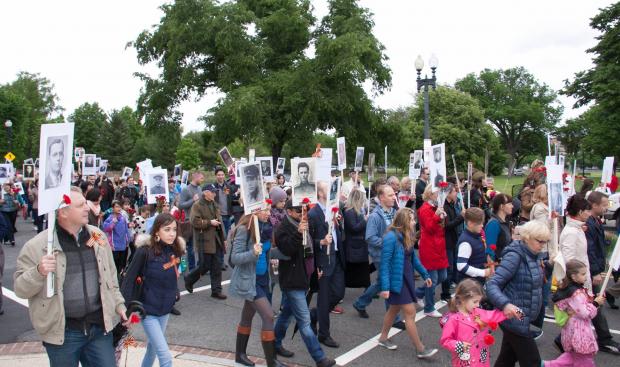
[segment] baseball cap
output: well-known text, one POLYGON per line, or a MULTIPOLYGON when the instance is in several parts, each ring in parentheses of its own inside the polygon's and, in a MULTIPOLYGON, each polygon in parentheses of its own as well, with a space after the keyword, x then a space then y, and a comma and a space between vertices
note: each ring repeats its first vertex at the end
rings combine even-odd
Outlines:
POLYGON ((214 184, 210 183, 203 186, 203 192, 206 191, 214 192, 214 193, 218 191, 217 187, 214 184))
POLYGON ((301 206, 294 206, 291 199, 288 199, 285 204, 285 209, 301 209, 301 206))

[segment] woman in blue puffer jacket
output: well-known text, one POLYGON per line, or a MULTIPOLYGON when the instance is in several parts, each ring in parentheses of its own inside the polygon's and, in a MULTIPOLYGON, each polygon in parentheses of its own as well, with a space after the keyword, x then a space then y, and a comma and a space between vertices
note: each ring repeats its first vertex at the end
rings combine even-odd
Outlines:
POLYGON ((529 326, 531 322, 537 319, 539 312, 542 312, 542 290, 544 278, 541 249, 549 241, 550 233, 548 226, 544 223, 539 221, 531 221, 519 227, 521 239, 513 241, 510 245, 506 247, 502 255, 502 262, 486 285, 488 298, 498 309, 502 310, 509 319, 500 324, 503 332, 503 336, 500 353, 496 362, 495 366, 514 366, 518 361, 520 366, 540 366, 541 358, 536 344, 529 326))

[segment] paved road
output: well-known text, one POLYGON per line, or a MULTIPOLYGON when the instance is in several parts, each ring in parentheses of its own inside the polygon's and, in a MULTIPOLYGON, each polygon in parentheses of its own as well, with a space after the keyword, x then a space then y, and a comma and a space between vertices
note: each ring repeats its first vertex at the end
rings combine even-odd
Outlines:
MULTIPOLYGON (((392 338, 399 348, 395 351, 388 351, 368 341, 379 333, 384 311, 383 302, 376 300, 367 308, 371 318, 366 320, 360 319, 351 305, 354 299, 361 293, 361 289, 348 289, 343 304, 346 313, 339 315, 332 315, 332 335, 342 346, 337 349, 324 348, 328 355, 349 366, 450 366, 449 355, 446 351, 440 351, 434 359, 429 361, 420 361, 415 358, 414 350, 403 331, 392 338)), ((210 297, 210 290, 203 290, 190 295, 184 295, 177 306, 182 313, 180 317, 172 316, 168 325, 167 334, 169 343, 225 351, 234 351, 236 325, 239 319, 242 304, 240 300, 230 298, 225 301, 217 301, 210 297)), ((27 308, 5 297, 5 315, 0 316, 0 343, 38 340, 29 321, 27 308)), ((34 235, 32 222, 18 221, 17 246, 13 248, 5 246, 6 260, 3 288, 12 289, 12 277, 18 252, 25 241, 34 235)), ((431 347, 437 347, 440 331, 437 319, 421 318, 416 324, 425 344, 431 347)), ((545 333, 539 342, 539 348, 544 359, 556 358, 557 353, 552 346, 552 340, 560 331, 553 323, 547 322, 544 327, 545 333)), ((284 345, 297 354, 290 360, 297 363, 310 366, 314 365, 298 334, 294 339, 290 338, 292 325, 284 345)), ((253 334, 248 350, 250 355, 263 356, 259 338, 260 319, 255 317, 253 334)), ((604 307, 611 329, 620 330, 620 312, 604 307)), ((599 353, 596 358, 597 365, 619 365, 620 358, 603 353, 599 353)), ((280 292, 276 287, 274 298, 274 310, 279 306, 280 292)), ((201 279, 195 288, 208 285, 208 276, 201 279)), ((498 352, 498 347, 494 346, 491 354, 493 362, 498 352)), ((135 332, 138 339, 144 340, 139 326, 135 332)), ((224 274, 224 279, 230 279, 230 270, 224 274)), ((616 331, 615 338, 620 342, 620 333, 616 331)), ((501 333, 497 333, 498 345, 501 338, 501 333)))

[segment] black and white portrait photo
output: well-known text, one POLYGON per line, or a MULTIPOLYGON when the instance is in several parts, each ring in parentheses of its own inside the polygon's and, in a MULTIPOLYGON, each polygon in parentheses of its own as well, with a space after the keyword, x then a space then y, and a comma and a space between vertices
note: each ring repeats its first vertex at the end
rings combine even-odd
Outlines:
POLYGON ((549 183, 549 210, 554 211, 562 215, 563 213, 563 187, 562 183, 549 183))
POLYGON ((96 160, 96 155, 94 154, 84 154, 84 156, 82 162, 82 175, 85 176, 92 175, 96 175, 97 173, 96 160))
POLYGON ((145 173, 146 178, 147 194, 147 200, 149 204, 155 204, 158 196, 164 196, 167 202, 168 200, 168 187, 167 178, 168 174, 165 169, 157 169, 153 168, 145 173))
POLYGON ((358 172, 362 171, 364 158, 364 147, 357 147, 356 151, 354 169, 357 173, 358 172))
POLYGON ((257 156, 256 161, 260 163, 262 177, 265 182, 270 182, 274 181, 273 164, 273 162, 272 157, 258 157, 257 156))
POLYGON ((250 214, 254 211, 262 208, 265 204, 265 198, 263 181, 261 173, 261 167, 259 162, 252 162, 250 163, 238 165, 241 176, 241 188, 243 199, 244 210, 245 214, 250 214))
POLYGON ((101 159, 100 157, 96 157, 95 160, 95 165, 97 174, 99 171, 99 170, 101 163, 101 159))
POLYGON ((178 164, 174 166, 173 174, 173 178, 176 180, 178 180, 180 178, 182 166, 181 164, 178 164))
POLYGON ((286 158, 284 158, 280 157, 279 159, 278 157, 276 168, 276 174, 283 174, 284 172, 285 162, 286 158))
POLYGON ((65 159, 68 155, 66 154, 67 138, 66 134, 59 136, 52 136, 47 138, 46 146, 47 146, 45 154, 46 154, 45 184, 44 189, 51 189, 57 187, 62 183, 63 177, 63 166, 65 163, 65 159))
POLYGON ((338 137, 337 140, 337 146, 338 166, 338 170, 344 170, 346 167, 346 153, 345 138, 343 137, 338 137))
POLYGON ((75 147, 74 151, 74 155, 75 161, 78 161, 82 159, 85 153, 85 149, 80 147, 75 147))
POLYGON ((433 187, 439 187, 440 182, 446 181, 446 174, 445 151, 445 145, 444 143, 432 146, 430 166, 431 180, 433 187))
POLYGON ((0 183, 4 184, 7 180, 8 181, 11 171, 10 164, 0 164, 0 183))
POLYGON ((182 171, 181 180, 181 184, 186 185, 187 185, 189 176, 189 171, 184 170, 182 171))
POLYGON ((65 124, 47 124, 41 125, 41 131, 39 151, 39 170, 41 183, 39 187, 39 211, 40 215, 45 214, 57 208, 59 204, 63 194, 69 194, 71 177, 73 168, 72 163, 74 123, 67 123, 65 124))
POLYGON ((28 181, 29 180, 34 180, 35 176, 35 169, 34 164, 24 164, 23 167, 23 179, 28 181))
POLYGON ((101 159, 100 162, 99 169, 99 173, 103 175, 107 173, 108 160, 105 160, 101 159))
POLYGON ((293 205, 300 205, 304 198, 308 198, 311 203, 315 203, 317 197, 316 193, 315 170, 315 160, 312 158, 296 158, 291 161, 291 182, 293 186, 292 191, 292 199, 293 205))
POLYGON ((369 153, 368 160, 368 174, 367 178, 369 182, 372 181, 374 181, 375 165, 375 154, 373 153, 369 153))
POLYGON ((124 167, 121 178, 125 180, 132 175, 133 171, 133 169, 129 167, 124 167))
POLYGON ((219 151, 218 153, 220 157, 224 163, 226 167, 229 167, 233 165, 234 161, 227 147, 225 147, 220 150, 219 151))

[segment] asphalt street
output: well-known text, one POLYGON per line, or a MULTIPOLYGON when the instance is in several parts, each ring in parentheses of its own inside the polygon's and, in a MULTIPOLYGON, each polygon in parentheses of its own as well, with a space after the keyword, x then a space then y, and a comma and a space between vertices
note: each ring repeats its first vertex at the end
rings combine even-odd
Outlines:
MULTIPOLYGON (((335 349, 322 346, 329 357, 337 359, 339 365, 358 366, 450 366, 450 354, 443 349, 432 359, 426 361, 418 360, 415 356, 414 349, 405 332, 400 332, 391 339, 398 345, 398 350, 390 351, 376 345, 373 339, 379 334, 384 312, 383 300, 376 300, 368 307, 369 319, 361 319, 351 305, 363 289, 347 289, 344 301, 341 305, 345 311, 342 315, 331 314, 331 335, 341 346, 335 349)), ((208 274, 196 284, 194 293, 183 295, 176 307, 182 312, 182 316, 171 316, 167 330, 168 341, 172 344, 198 347, 222 351, 234 351, 236 327, 240 317, 242 300, 231 298, 221 302, 210 297, 208 274)), ((13 276, 17 255, 23 244, 35 234, 32 222, 18 219, 17 245, 13 247, 4 246, 6 261, 2 283, 4 290, 4 315, 0 316, 0 344, 39 340, 30 323, 27 307, 7 297, 13 286, 13 276)), ((419 311, 416 325, 424 343, 428 346, 437 348, 441 330, 437 319, 425 317, 419 311)), ((296 354, 287 361, 310 366, 314 365, 299 335, 291 339, 294 322, 292 322, 284 345, 296 354)), ((545 322, 544 335, 537 343, 543 359, 552 359, 559 356, 552 342, 560 329, 552 322, 545 322)), ((258 356, 263 355, 260 343, 260 318, 256 315, 247 354, 258 356)), ((620 310, 611 310, 606 304, 604 310, 616 341, 620 341, 620 310)), ((620 365, 620 357, 598 352, 596 359, 597 365, 606 366, 620 365)), ((491 352, 492 363, 498 354, 502 334, 498 330, 495 334, 497 341, 491 352)), ((278 309, 280 297, 279 287, 274 290, 274 310, 278 309)), ((145 340, 141 327, 135 327, 135 334, 138 339, 145 340)), ((230 270, 224 273, 223 279, 229 280, 230 270)), ((179 287, 184 291, 184 286, 180 278, 179 287)), ((224 293, 229 288, 225 284, 224 293)), ((445 312, 446 306, 439 310, 445 312)))

